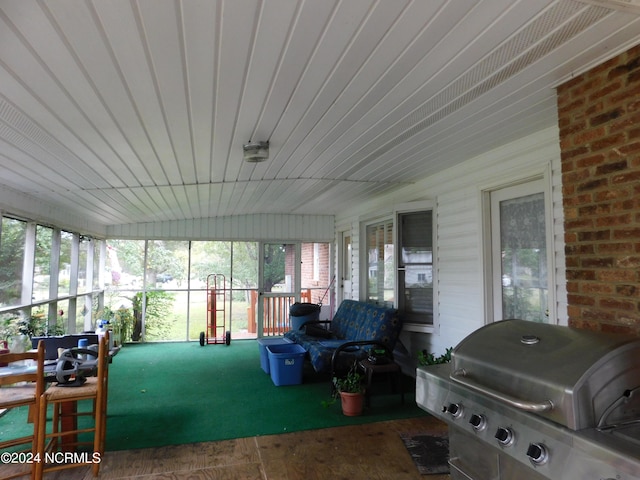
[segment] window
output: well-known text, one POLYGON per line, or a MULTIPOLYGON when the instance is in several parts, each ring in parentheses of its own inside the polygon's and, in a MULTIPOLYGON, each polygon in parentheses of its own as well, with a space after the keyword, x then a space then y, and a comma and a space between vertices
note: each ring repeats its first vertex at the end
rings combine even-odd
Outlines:
MULTIPOLYGON (((323 304, 329 313, 334 299, 331 288, 331 243, 273 243, 265 245, 264 268, 260 265, 261 244, 257 242, 140 240, 96 239, 78 232, 64 231, 58 228, 0 215, 0 319, 2 335, 13 334, 20 318, 33 317, 34 332, 55 334, 75 332, 94 329, 97 321, 123 308, 131 310, 124 315, 128 320, 124 330, 115 336, 120 341, 139 340, 171 340, 198 339, 208 320, 207 299, 208 276, 212 273, 225 274, 225 320, 234 337, 254 338, 259 334, 274 335, 259 329, 258 302, 260 271, 265 286, 273 295, 323 304)), ((285 327, 289 306, 279 311, 274 325, 285 327)))
POLYGON ((94 248, 91 243, 91 239, 80 235, 78 246, 78 262, 77 283, 78 281, 77 293, 85 293, 91 291, 91 279, 87 277, 90 272, 88 263, 89 259, 89 250, 94 248))
POLYGON ((433 232, 433 210, 428 210, 414 212, 398 213, 397 217, 398 231, 398 256, 397 260, 398 276, 398 307, 403 316, 405 323, 433 325, 434 321, 434 297, 433 232))
POLYGON ((339 238, 341 238, 341 244, 338 249, 338 264, 339 268, 338 273, 339 283, 337 304, 341 303, 343 299, 351 299, 353 294, 352 289, 352 254, 353 252, 350 232, 344 231, 339 233, 339 238))
POLYGON ((366 300, 373 303, 394 305, 394 287, 395 281, 394 260, 393 223, 392 219, 384 222, 368 225, 366 228, 366 251, 367 255, 366 300))
POLYGON ((343 280, 347 281, 351 281, 352 273, 352 254, 351 235, 344 235, 343 240, 342 270, 343 276, 343 280))
POLYGON ((93 239, 76 233, 63 231, 33 222, 2 216, 0 227, 0 318, 5 325, 5 335, 15 334, 18 319, 30 319, 29 327, 34 335, 72 333, 93 328, 92 319, 93 303, 102 303, 102 292, 91 293, 95 265, 100 265, 99 259, 94 259, 93 239))
POLYGON ((8 306, 19 305, 22 301, 23 266, 25 257, 25 247, 27 227, 26 222, 11 218, 6 217, 2 217, 0 244, 0 306, 8 306))
POLYGON ((550 263, 547 236, 548 231, 544 189, 544 182, 540 180, 491 192, 491 251, 493 303, 493 320, 516 318, 540 322, 549 322, 549 290, 550 263))
POLYGON ((33 291, 32 293, 34 301, 49 299, 50 295, 51 268, 53 230, 47 226, 36 225, 36 239, 35 258, 33 280, 33 291))
POLYGON ((92 290, 98 290, 101 288, 100 275, 100 266, 101 262, 100 260, 101 250, 101 246, 103 242, 100 240, 94 239, 92 240, 93 248, 93 261, 92 274, 93 272, 92 281, 92 290))
POLYGON ((72 267, 72 256, 73 234, 69 232, 61 231, 59 262, 58 287, 58 296, 63 297, 70 294, 72 267))
POLYGON ((137 290, 141 288, 143 284, 145 242, 140 240, 107 240, 107 257, 105 267, 107 274, 107 284, 112 286, 117 291, 137 290))

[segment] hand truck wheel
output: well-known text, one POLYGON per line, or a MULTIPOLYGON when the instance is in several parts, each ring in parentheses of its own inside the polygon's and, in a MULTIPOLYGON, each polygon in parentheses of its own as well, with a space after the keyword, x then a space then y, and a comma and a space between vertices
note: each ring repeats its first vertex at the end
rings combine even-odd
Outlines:
POLYGON ((225 338, 226 344, 227 346, 230 345, 231 341, 231 332, 227 330, 225 338))
POLYGON ((199 339, 200 346, 204 346, 205 344, 205 332, 200 332, 200 336, 199 339))

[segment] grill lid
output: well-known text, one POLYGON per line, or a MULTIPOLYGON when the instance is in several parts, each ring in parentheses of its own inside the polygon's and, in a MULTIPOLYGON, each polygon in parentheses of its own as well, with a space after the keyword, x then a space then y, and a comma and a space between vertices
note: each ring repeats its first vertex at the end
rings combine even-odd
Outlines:
POLYGON ((640 337, 605 334, 559 326, 514 319, 492 323, 477 330, 464 339, 452 352, 452 380, 463 384, 477 392, 503 401, 517 408, 535 413, 575 430, 640 419, 639 394, 631 395, 640 385, 640 337))

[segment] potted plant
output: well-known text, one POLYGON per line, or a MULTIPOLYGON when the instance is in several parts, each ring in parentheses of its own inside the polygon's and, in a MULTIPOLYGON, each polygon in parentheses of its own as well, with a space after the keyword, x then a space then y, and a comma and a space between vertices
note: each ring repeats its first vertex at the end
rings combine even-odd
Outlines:
POLYGON ((341 378, 335 377, 334 382, 336 393, 340 395, 343 414, 347 416, 357 416, 362 414, 364 402, 364 388, 362 384, 363 375, 358 370, 357 364, 355 362, 346 376, 341 378))
POLYGON ((427 352, 427 350, 423 350, 419 352, 418 357, 418 364, 421 366, 437 365, 440 364, 449 363, 451 360, 451 356, 453 349, 452 347, 446 349, 445 353, 437 357, 432 353, 427 352))
MULTIPOLYGON (((40 310, 41 311, 32 312, 30 316, 21 318, 18 322, 19 333, 29 339, 35 336, 51 336, 64 335, 65 331, 64 327, 59 323, 52 325, 48 324, 45 312, 40 310)), ((61 318, 64 312, 61 310, 58 312, 61 318)))

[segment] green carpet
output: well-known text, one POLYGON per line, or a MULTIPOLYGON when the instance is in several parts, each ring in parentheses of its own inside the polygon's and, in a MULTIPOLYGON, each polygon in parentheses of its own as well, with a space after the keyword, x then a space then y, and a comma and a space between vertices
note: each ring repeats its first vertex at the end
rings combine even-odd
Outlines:
MULTIPOLYGON (((400 395, 387 393, 386 382, 376 385, 378 392, 372 399, 372 405, 361 417, 345 417, 338 402, 325 408, 321 401, 330 399, 328 379, 318 377, 309 366, 305 365, 304 381, 301 385, 275 386, 268 375, 261 369, 258 345, 255 340, 237 340, 227 346, 223 344, 202 346, 194 342, 134 344, 125 346, 115 358, 110 369, 107 438, 107 450, 119 450, 151 447, 283 433, 304 430, 365 423, 427 415, 415 405, 414 383, 409 377, 405 378, 405 405, 400 404, 400 395)), ((0 434, 10 424, 14 411, 0 418, 0 434)))

